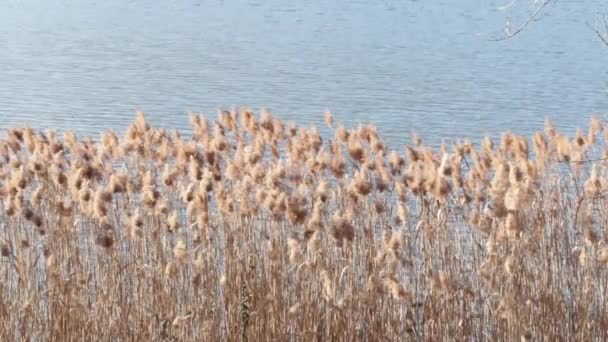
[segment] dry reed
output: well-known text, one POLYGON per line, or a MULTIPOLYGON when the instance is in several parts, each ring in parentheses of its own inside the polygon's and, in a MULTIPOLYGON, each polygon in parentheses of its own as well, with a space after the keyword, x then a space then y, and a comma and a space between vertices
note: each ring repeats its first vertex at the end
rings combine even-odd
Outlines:
POLYGON ((335 137, 328 139, 317 130, 284 123, 265 110, 257 117, 250 109, 220 111, 216 121, 193 113, 191 137, 150 126, 141 112, 122 138, 112 131, 102 134, 100 140, 80 139, 73 133, 37 132, 29 128, 9 129, 0 142, 0 340, 274 341, 535 340, 608 340, 608 315, 606 284, 608 265, 608 199, 607 126, 594 117, 585 136, 581 130, 572 138, 557 131, 550 122, 530 139, 506 132, 496 143, 487 136, 478 146, 467 140, 437 149, 424 145, 417 134, 403 151, 390 150, 372 125, 347 130, 327 112, 324 119, 335 137))

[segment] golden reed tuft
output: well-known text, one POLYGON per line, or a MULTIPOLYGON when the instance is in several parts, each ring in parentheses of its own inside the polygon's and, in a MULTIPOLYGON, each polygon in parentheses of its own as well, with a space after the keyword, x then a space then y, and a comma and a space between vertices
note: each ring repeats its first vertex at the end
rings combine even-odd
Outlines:
POLYGON ((571 136, 557 130, 548 119, 543 129, 527 138, 510 132, 476 141, 465 139, 428 146, 416 133, 405 149, 393 150, 374 124, 345 128, 328 110, 325 114, 327 129, 284 122, 265 109, 258 114, 247 108, 230 108, 213 117, 191 112, 191 132, 154 128, 140 111, 121 136, 109 130, 96 139, 27 128, 6 129, 0 136, 0 258, 0 301, 8 310, 0 310, 0 336, 5 340, 98 340, 107 335, 119 340, 221 341, 226 340, 451 340, 457 335, 466 340, 562 340, 608 340, 605 275, 608 271, 607 188, 608 125, 596 117, 571 136))

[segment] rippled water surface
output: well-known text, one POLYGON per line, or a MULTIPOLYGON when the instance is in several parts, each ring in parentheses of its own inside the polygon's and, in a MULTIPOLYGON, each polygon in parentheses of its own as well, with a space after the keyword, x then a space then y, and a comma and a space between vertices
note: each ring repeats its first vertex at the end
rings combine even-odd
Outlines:
POLYGON ((0 128, 26 123, 36 127, 72 128, 87 135, 105 128, 122 129, 137 108, 143 109, 154 124, 182 128, 188 124, 187 110, 214 113, 216 108, 237 105, 270 108, 275 114, 302 124, 319 123, 326 107, 333 111, 338 119, 350 125, 373 121, 393 143, 407 142, 412 129, 420 132, 427 141, 439 142, 445 139, 467 136, 476 137, 508 129, 524 134, 541 127, 545 117, 551 116, 559 127, 569 130, 584 124, 590 115, 608 113, 608 52, 585 23, 592 23, 600 12, 608 13, 608 4, 603 1, 560 1, 548 9, 547 14, 517 38, 496 43, 490 39, 500 32, 507 13, 498 9, 510 1, 443 0, 431 1, 319 1, 288 1, 106 0, 102 1, 66 0, 4 0, 0 12, 0 128))

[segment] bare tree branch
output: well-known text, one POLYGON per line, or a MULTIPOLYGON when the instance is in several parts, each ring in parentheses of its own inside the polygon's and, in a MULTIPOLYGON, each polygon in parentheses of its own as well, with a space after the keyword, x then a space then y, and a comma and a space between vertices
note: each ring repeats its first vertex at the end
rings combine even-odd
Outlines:
POLYGON ((602 16, 602 20, 604 27, 604 32, 602 32, 594 26, 587 23, 591 30, 593 30, 602 42, 607 46, 608 46, 608 23, 606 19, 606 16, 602 16))
POLYGON ((515 36, 525 29, 532 21, 536 20, 546 6, 555 0, 542 0, 542 2, 536 9, 528 18, 526 21, 513 31, 505 30, 504 36, 490 39, 496 41, 500 41, 505 40, 511 38, 515 36))

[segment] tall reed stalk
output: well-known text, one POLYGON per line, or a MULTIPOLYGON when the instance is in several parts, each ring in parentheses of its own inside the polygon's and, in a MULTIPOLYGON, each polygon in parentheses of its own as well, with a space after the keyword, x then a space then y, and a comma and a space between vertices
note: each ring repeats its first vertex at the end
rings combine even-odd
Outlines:
POLYGON ((608 126, 593 118, 586 134, 579 130, 573 138, 557 132, 548 121, 544 130, 528 138, 505 132, 497 142, 487 137, 477 145, 468 140, 438 148, 427 147, 417 135, 403 150, 389 149, 372 124, 349 129, 335 123, 330 112, 324 118, 333 137, 322 137, 317 127, 303 128, 281 121, 264 110, 257 116, 248 109, 220 111, 215 121, 193 113, 191 137, 152 127, 140 113, 122 137, 109 130, 97 139, 17 127, 3 133, 0 146, 0 341, 83 341, 268 341, 607 340, 608 194, 608 126))

